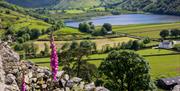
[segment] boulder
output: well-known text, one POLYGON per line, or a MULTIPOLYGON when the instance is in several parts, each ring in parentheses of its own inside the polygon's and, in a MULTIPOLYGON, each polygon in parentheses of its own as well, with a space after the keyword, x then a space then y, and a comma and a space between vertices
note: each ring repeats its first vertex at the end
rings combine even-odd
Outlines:
POLYGON ((8 74, 6 77, 5 82, 5 84, 10 85, 14 83, 15 82, 17 81, 15 81, 16 77, 12 74, 8 74))
POLYGON ((64 77, 64 78, 67 82, 70 78, 69 75, 65 74, 64 77))
POLYGON ((90 84, 86 84, 85 87, 85 91, 94 91, 95 87, 95 84, 93 83, 88 83, 90 84))
POLYGON ((72 82, 79 83, 83 80, 82 79, 77 77, 74 77, 70 80, 72 80, 74 81, 72 82))
POLYGON ((46 74, 44 73, 38 73, 37 76, 37 78, 41 78, 46 74))
POLYGON ((60 78, 64 75, 65 72, 63 71, 58 71, 57 73, 57 77, 60 78))
POLYGON ((108 88, 102 87, 96 87, 95 91, 111 91, 107 89, 108 88))
POLYGON ((172 91, 180 91, 180 85, 176 85, 173 89, 172 91))
POLYGON ((66 83, 66 86, 70 88, 72 88, 74 84, 72 80, 68 80, 66 83))

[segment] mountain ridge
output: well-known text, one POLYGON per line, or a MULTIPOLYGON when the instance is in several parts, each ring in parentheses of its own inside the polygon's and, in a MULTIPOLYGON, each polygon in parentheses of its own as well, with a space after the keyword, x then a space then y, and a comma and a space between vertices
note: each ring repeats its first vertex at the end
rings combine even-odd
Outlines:
POLYGON ((32 7, 30 8, 39 7, 43 7, 41 8, 48 7, 54 9, 82 9, 96 7, 103 7, 115 9, 123 9, 133 11, 142 11, 155 13, 162 14, 180 15, 180 0, 5 0, 7 1, 14 4, 23 6, 32 7), (42 3, 39 3, 40 2, 42 3))

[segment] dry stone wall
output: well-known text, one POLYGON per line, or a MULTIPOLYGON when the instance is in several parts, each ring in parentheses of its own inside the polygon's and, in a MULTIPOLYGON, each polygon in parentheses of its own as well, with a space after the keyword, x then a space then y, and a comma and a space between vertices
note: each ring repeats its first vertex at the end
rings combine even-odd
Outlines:
POLYGON ((40 67, 29 61, 20 61, 19 55, 12 50, 5 42, 1 42, 0 45, 0 91, 20 91, 23 77, 23 73, 24 74, 26 86, 27 91, 109 91, 109 90, 103 87, 96 87, 94 83, 88 83, 84 82, 81 78, 75 77, 70 78, 70 76, 63 71, 59 71, 57 75, 57 81, 53 81, 51 72, 49 69, 49 68, 40 67))

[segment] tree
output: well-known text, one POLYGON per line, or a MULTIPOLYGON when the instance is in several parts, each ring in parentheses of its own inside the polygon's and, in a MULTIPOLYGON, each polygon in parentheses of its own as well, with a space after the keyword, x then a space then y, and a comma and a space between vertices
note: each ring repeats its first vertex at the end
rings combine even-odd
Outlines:
POLYGON ((141 47, 141 45, 138 40, 136 40, 132 42, 132 44, 131 49, 135 50, 139 50, 141 47))
POLYGON ((37 39, 41 34, 40 30, 36 29, 31 29, 31 35, 30 33, 31 39, 37 39))
POLYGON ((12 27, 8 27, 5 33, 5 35, 12 35, 12 37, 15 33, 14 32, 14 28, 12 27))
POLYGON ((70 46, 70 50, 75 49, 77 49, 79 45, 78 44, 76 41, 73 41, 70 46))
POLYGON ((143 39, 143 43, 146 44, 150 43, 151 41, 149 37, 146 37, 143 39))
POLYGON ((128 41, 125 45, 125 49, 132 49, 133 43, 135 41, 132 40, 128 41))
POLYGON ((30 35, 27 33, 22 36, 26 42, 27 41, 30 40, 30 35))
POLYGON ((175 37, 179 36, 179 30, 177 29, 173 29, 169 32, 172 33, 170 35, 175 37))
POLYGON ((153 90, 154 85, 153 84, 151 81, 151 78, 149 72, 150 67, 147 61, 146 61, 139 55, 132 51, 126 51, 128 50, 121 51, 121 50, 119 51, 114 51, 110 52, 107 58, 101 64, 99 68, 100 72, 106 76, 106 79, 104 79, 105 84, 104 82, 105 87, 106 87, 113 91, 127 91, 125 90, 132 91, 151 90, 153 90))
POLYGON ((106 28, 102 27, 101 29, 101 33, 102 35, 106 35, 108 31, 107 30, 106 28))
POLYGON ((93 32, 94 29, 95 31, 95 27, 92 22, 88 23, 86 22, 82 22, 84 23, 80 23, 79 26, 79 31, 84 32, 90 33, 93 32))
POLYGON ((20 30, 16 33, 17 35, 17 37, 22 37, 23 35, 28 33, 29 32, 29 28, 27 27, 25 28, 24 28, 20 30))
POLYGON ((63 66, 63 70, 66 70, 67 73, 72 76, 72 75, 75 76, 83 78, 85 80, 90 81, 90 80, 92 77, 95 70, 96 68, 97 70, 96 66, 93 65, 88 63, 81 58, 86 57, 89 55, 95 50, 95 46, 93 42, 89 41, 82 41, 79 43, 78 43, 75 41, 74 41, 70 44, 69 48, 65 48, 65 49, 60 51, 62 52, 58 54, 60 54, 60 58, 62 61, 63 66), (74 63, 72 68, 70 65, 71 60, 72 61, 76 63, 74 63))
POLYGON ((33 56, 36 56, 36 54, 38 50, 38 45, 37 45, 33 43, 31 43, 31 48, 32 52, 31 50, 33 56))
POLYGON ((15 51, 19 51, 23 50, 23 48, 22 44, 17 43, 16 45, 15 43, 14 49, 15 51))
POLYGON ((44 48, 45 46, 44 51, 44 56, 47 56, 49 53, 49 48, 50 48, 47 43, 44 43, 44 48))
POLYGON ((31 56, 36 56, 36 54, 38 50, 38 45, 35 44, 31 42, 28 42, 23 44, 23 49, 26 55, 31 56))
POLYGON ((109 23, 104 23, 103 26, 107 31, 112 31, 112 25, 109 23))
POLYGON ((25 42, 25 41, 23 37, 18 37, 20 38, 17 38, 18 43, 21 43, 25 42))
POLYGON ((163 38, 165 38, 170 35, 168 30, 163 30, 160 32, 160 36, 163 38))

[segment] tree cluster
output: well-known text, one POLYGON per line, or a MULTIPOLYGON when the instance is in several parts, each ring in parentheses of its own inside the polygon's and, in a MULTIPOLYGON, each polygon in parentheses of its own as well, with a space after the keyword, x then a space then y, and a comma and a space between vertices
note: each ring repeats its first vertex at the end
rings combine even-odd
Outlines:
POLYGON ((178 29, 172 29, 168 30, 164 30, 160 31, 160 36, 163 38, 172 37, 176 38, 180 36, 180 30, 178 29))
POLYGON ((80 23, 79 26, 79 31, 88 33, 92 33, 95 29, 95 27, 93 23, 92 22, 86 23, 88 22, 82 22, 84 23, 80 23))
POLYGON ((80 23, 78 28, 79 30, 79 31, 87 33, 90 33, 95 36, 100 36, 107 35, 110 31, 112 34, 112 25, 108 23, 104 23, 102 27, 100 28, 102 29, 97 30, 96 31, 95 26, 92 22, 86 23, 88 22, 82 22, 84 23, 80 23))
POLYGON ((109 34, 113 33, 112 32, 112 25, 108 23, 104 23, 100 30, 97 30, 92 33, 92 35, 97 36, 101 36, 109 34))
POLYGON ((35 44, 32 42, 28 42, 21 44, 17 43, 14 45, 14 49, 17 51, 22 51, 23 50, 24 51, 23 55, 27 57, 36 57, 37 56, 37 52, 39 48, 37 44, 35 44))
POLYGON ((132 40, 128 41, 126 44, 126 42, 118 43, 119 44, 112 47, 108 45, 104 46, 101 51, 102 53, 106 53, 109 52, 113 50, 119 50, 124 49, 122 50, 127 49, 132 50, 136 50, 136 51, 142 48, 143 48, 145 43, 144 44, 145 41, 132 40))

